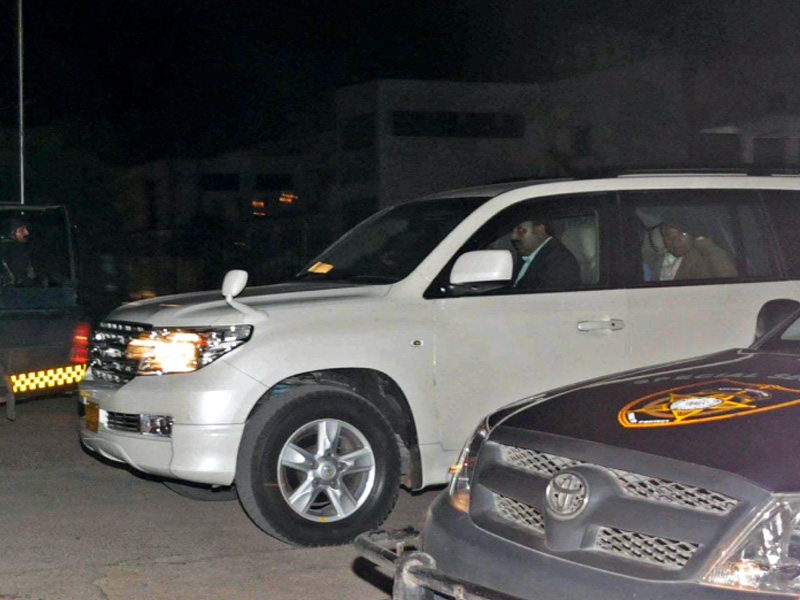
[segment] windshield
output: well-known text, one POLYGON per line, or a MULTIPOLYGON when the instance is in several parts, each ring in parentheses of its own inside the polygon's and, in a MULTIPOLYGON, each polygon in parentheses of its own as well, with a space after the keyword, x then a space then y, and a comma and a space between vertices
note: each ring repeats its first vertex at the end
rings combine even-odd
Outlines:
POLYGON ((31 207, 25 208, 2 206, 0 210, 0 309, 31 309, 72 306, 76 305, 75 279, 69 229, 66 213, 62 207, 31 207))
POLYGON ((397 282, 405 277, 465 218, 489 198, 481 197, 421 201, 397 205, 380 212, 354 228, 306 266, 296 277, 329 281, 336 280, 376 284, 397 282))

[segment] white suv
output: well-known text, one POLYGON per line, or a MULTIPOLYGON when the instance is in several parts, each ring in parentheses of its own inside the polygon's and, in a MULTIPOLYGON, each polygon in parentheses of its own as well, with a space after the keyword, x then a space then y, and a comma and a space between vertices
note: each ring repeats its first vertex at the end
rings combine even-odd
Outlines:
MULTIPOLYGON (((446 482, 449 467, 475 423, 485 413, 525 395, 612 372, 751 343, 758 309, 771 298, 800 299, 800 178, 686 175, 517 183, 454 191, 386 209, 358 226, 311 262, 292 282, 244 290, 246 273, 230 272, 220 292, 185 294, 136 302, 114 310, 94 333, 91 368, 81 386, 82 442, 93 451, 164 479, 177 492, 205 499, 239 498, 248 515, 266 532, 288 542, 311 545, 342 543, 379 524, 393 507, 401 483, 413 489, 446 482), (537 286, 521 286, 515 260, 522 224, 545 225, 550 245, 566 248, 574 278, 540 279, 537 286)), ((536 273, 537 257, 525 270, 536 273)))

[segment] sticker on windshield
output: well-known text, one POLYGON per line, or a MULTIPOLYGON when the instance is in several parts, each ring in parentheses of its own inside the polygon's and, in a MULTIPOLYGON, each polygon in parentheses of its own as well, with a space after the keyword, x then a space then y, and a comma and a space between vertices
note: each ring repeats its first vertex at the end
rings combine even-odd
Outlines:
POLYGON ((618 415, 619 422, 627 428, 685 425, 742 416, 800 404, 800 390, 787 388, 780 385, 747 383, 726 379, 678 387, 654 393, 637 399, 625 406, 618 415))
POLYGON ((309 266, 308 272, 315 273, 324 274, 329 272, 333 269, 333 265, 326 263, 318 261, 310 267, 309 266))

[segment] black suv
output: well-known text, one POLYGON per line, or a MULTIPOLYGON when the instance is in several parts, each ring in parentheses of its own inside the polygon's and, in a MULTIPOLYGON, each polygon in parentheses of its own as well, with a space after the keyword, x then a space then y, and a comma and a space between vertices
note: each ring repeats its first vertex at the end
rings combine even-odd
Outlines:
POLYGON ((737 598, 800 594, 800 470, 795 462, 800 446, 800 305, 787 299, 766 303, 760 314, 753 346, 606 377, 533 397, 495 412, 479 424, 452 470, 450 486, 432 505, 421 541, 411 533, 367 533, 356 541, 362 554, 378 562, 395 562, 396 553, 379 545, 415 544, 421 551, 404 553, 397 567, 396 598, 434 598, 433 591, 446 597, 552 599, 577 598, 737 598))

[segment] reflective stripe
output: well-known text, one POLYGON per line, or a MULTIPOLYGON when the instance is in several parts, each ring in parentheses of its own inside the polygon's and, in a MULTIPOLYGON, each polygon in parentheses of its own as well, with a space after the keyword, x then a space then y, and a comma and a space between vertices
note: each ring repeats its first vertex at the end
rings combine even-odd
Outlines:
POLYGON ((10 375, 10 379, 12 384, 12 393, 18 393, 64 386, 79 383, 82 379, 86 371, 86 365, 72 365, 68 366, 17 374, 10 375))

